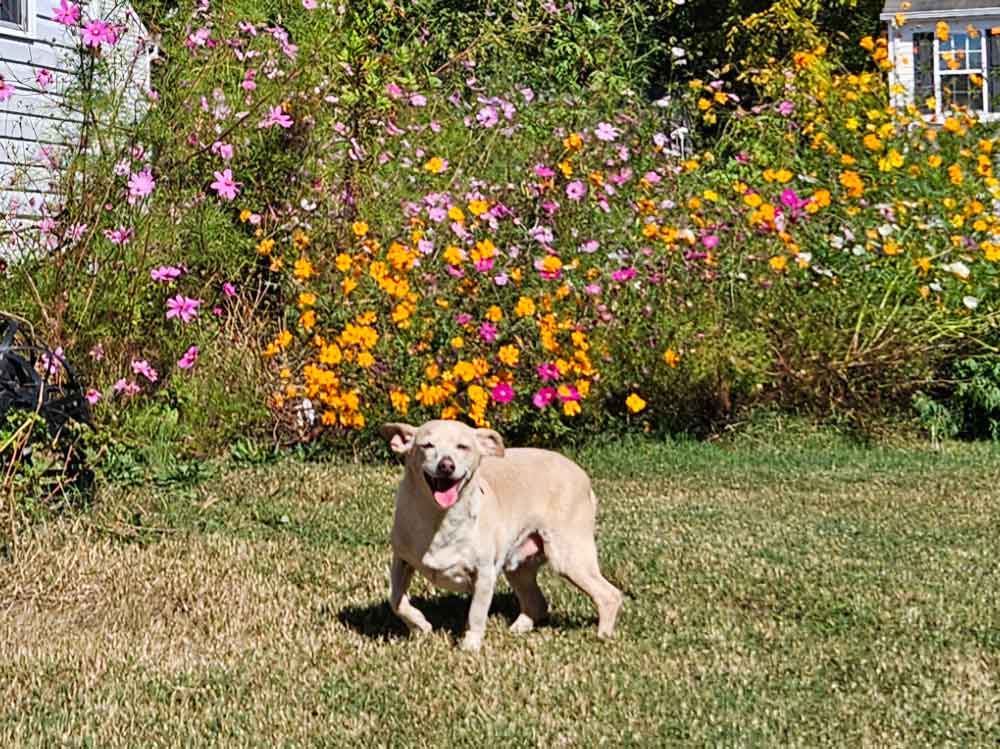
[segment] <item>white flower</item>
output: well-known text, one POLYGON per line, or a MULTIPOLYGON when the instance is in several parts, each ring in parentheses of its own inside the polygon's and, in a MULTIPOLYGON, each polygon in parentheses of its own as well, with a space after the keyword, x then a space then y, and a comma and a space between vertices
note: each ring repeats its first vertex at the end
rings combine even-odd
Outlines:
POLYGON ((976 297, 970 296, 963 296, 963 302, 964 306, 971 310, 978 308, 979 301, 976 297))
POLYGON ((970 274, 970 269, 963 263, 959 261, 956 261, 950 264, 942 266, 942 270, 954 274, 964 280, 968 278, 970 274))

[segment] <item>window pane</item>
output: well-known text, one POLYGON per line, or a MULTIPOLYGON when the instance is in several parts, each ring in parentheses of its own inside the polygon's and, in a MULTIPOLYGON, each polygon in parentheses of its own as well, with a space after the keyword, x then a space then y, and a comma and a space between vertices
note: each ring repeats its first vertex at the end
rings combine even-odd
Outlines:
POLYGON ((914 97, 916 106, 922 111, 928 113, 933 111, 926 106, 926 100, 934 96, 933 51, 933 33, 915 33, 913 38, 914 86, 914 97))
POLYGON ((0 21, 4 21, 10 23, 18 25, 22 25, 23 21, 22 5, 25 0, 0 0, 0 21))
POLYGON ((969 75, 947 75, 941 77, 942 108, 949 109, 967 108, 974 111, 982 111, 982 89, 971 81, 969 75))
POLYGON ((989 112, 1000 112, 1000 35, 995 35, 991 34, 988 38, 987 43, 987 61, 989 96, 989 112))

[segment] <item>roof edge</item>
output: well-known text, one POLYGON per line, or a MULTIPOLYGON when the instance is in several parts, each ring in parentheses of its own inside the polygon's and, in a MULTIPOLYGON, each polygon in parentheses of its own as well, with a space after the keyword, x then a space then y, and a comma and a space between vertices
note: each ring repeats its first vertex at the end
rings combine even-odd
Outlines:
POLYGON ((891 13, 881 12, 879 18, 884 21, 890 21, 900 14, 905 17, 905 21, 916 20, 925 20, 953 18, 987 17, 1000 16, 1000 8, 996 7, 973 9, 958 9, 935 11, 920 11, 912 12, 900 11, 891 13))

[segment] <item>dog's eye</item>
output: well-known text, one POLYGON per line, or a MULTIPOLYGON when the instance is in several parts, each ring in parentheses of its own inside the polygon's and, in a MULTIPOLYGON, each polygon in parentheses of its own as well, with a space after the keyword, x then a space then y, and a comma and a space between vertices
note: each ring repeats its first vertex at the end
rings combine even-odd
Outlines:
POLYGON ((458 444, 456 448, 462 451, 467 451, 470 449, 469 445, 463 444, 458 444))
POLYGON ((426 450, 433 449, 434 445, 433 444, 428 442, 429 443, 424 443, 419 445, 420 449, 426 450))

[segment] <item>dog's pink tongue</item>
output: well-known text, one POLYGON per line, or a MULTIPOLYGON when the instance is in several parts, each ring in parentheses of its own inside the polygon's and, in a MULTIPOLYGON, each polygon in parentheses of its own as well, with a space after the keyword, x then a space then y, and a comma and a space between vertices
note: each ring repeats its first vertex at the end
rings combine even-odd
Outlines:
POLYGON ((441 507, 446 509, 455 504, 458 498, 458 490, 459 486, 457 483, 445 491, 437 491, 433 492, 435 500, 441 507))

